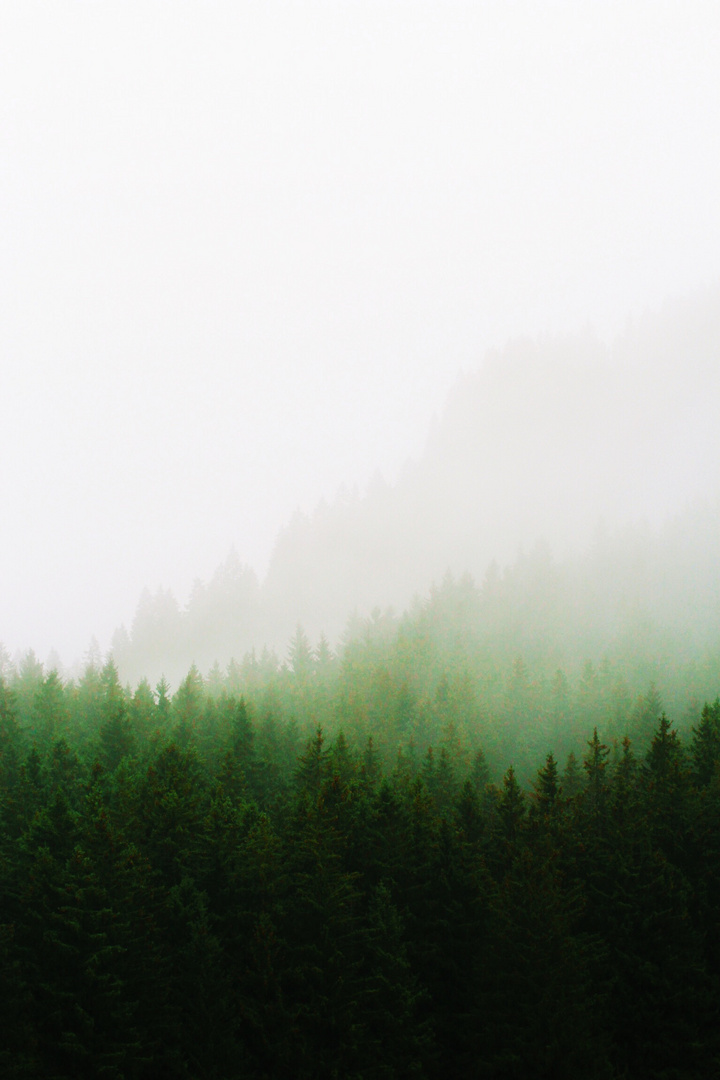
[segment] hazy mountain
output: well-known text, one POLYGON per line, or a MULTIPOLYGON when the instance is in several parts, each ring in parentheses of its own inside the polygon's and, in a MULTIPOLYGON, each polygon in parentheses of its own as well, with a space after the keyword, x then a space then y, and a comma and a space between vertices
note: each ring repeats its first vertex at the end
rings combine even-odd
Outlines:
POLYGON ((259 585, 252 571, 231 558, 209 584, 198 583, 184 613, 164 594, 144 597, 131 632, 117 635, 113 646, 121 668, 139 676, 130 656, 175 656, 171 667, 179 672, 195 660, 202 668, 267 644, 282 652, 299 622, 315 641, 322 632, 336 642, 353 610, 365 614, 377 606, 401 609, 449 572, 484 577, 490 563, 512 564, 541 540, 562 564, 587 552, 585 577, 603 549, 610 560, 602 607, 609 594, 655 607, 653 597, 673 598, 673 610, 686 611, 689 592, 702 594, 704 577, 714 574, 720 487, 720 438, 717 421, 720 398, 720 289, 671 304, 631 326, 608 348, 589 333, 574 338, 511 342, 503 351, 488 355, 477 371, 461 376, 429 435, 424 452, 392 486, 377 477, 363 495, 343 493, 310 515, 296 514, 279 535, 265 580, 259 585), (160 633, 168 647, 150 649, 149 642, 160 633))
POLYGON ((458 381, 419 461, 411 463, 393 488, 376 479, 363 497, 342 496, 331 506, 320 506, 311 517, 296 516, 279 537, 263 588, 265 601, 290 629, 299 618, 311 629, 337 634, 350 609, 407 604, 415 591, 424 592, 448 570, 483 575, 492 558, 507 563, 542 537, 557 556, 586 548, 599 527, 609 531, 643 521, 656 525, 703 497, 713 499, 720 491, 720 436, 716 419, 720 402, 720 292, 716 291, 648 316, 607 349, 589 334, 573 339, 514 342, 458 381))

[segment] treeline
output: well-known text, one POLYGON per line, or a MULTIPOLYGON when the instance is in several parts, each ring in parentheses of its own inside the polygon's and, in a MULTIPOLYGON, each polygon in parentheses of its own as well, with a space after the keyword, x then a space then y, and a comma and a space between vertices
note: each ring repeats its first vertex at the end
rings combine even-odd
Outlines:
POLYGON ((566 643, 594 628, 605 640, 586 655, 600 655, 610 648, 619 623, 633 634, 633 625, 646 619, 672 630, 676 649, 717 641, 720 578, 716 556, 720 534, 720 444, 715 416, 720 398, 720 290, 717 286, 642 317, 606 348, 591 335, 512 341, 456 381, 417 461, 410 461, 392 485, 376 478, 360 496, 345 494, 305 516, 298 513, 280 534, 262 586, 263 599, 285 641, 299 620, 315 638, 323 629, 333 643, 341 634, 347 614, 357 606, 364 615, 376 605, 405 609, 416 592, 423 594, 449 570, 457 576, 467 570, 481 582, 491 559, 512 567, 521 544, 527 552, 542 537, 558 558, 588 550, 588 558, 561 568, 563 591, 570 587, 576 598, 562 611, 566 643), (589 552, 599 520, 604 522, 610 541, 589 552), (636 524, 646 521, 657 527, 677 513, 683 517, 651 535, 636 524), (715 505, 709 515, 685 511, 702 497, 715 505))
MULTIPOLYGON (((322 635, 313 642, 299 626, 284 653, 250 649, 223 665, 210 660, 203 670, 211 693, 243 694, 257 703, 260 711, 304 724, 320 723, 330 735, 341 726, 365 737, 372 734, 390 765, 398 744, 411 745, 418 754, 441 742, 452 725, 469 745, 481 744, 496 778, 511 761, 525 781, 539 759, 551 748, 563 762, 570 752, 580 753, 589 727, 597 727, 603 739, 617 748, 626 733, 645 750, 663 707, 683 732, 694 722, 703 701, 713 698, 720 683, 720 655, 706 640, 708 614, 696 616, 704 627, 702 640, 695 639, 685 625, 675 627, 627 599, 623 604, 613 601, 613 587, 622 591, 637 559, 629 557, 624 575, 596 574, 592 588, 580 573, 554 563, 547 549, 539 548, 504 572, 492 565, 480 586, 467 574, 456 580, 450 574, 423 600, 417 599, 403 616, 377 609, 367 618, 350 618, 336 652, 322 635), (597 622, 588 616, 596 598, 597 622)), ((35 659, 27 656, 9 676, 15 679, 27 722, 32 723, 35 659)), ((121 643, 112 653, 123 682, 137 663, 121 643)), ((170 676, 173 691, 187 679, 189 667, 157 670, 170 676)), ((149 633, 146 643, 156 668, 163 654, 149 633)), ((597 553, 597 564, 617 570, 617 562, 597 553)), ((180 613, 175 606, 175 629, 184 634, 180 613)), ((697 606, 691 606, 684 618, 691 621, 697 606)), ((70 697, 82 693, 82 677, 70 697)), ((656 579, 647 565, 644 574, 656 579)))
MULTIPOLYGON (((315 599, 287 605, 281 620, 267 582, 260 585, 252 572, 232 555, 208 583, 197 583, 184 610, 168 590, 144 595, 129 631, 117 631, 111 649, 122 680, 135 684, 147 676, 153 685, 164 675, 175 689, 193 664, 206 674, 216 661, 225 672, 231 662, 246 667, 254 646, 267 642, 266 658, 278 653, 277 667, 282 668, 287 643, 300 622, 315 645, 326 628, 330 645, 341 655, 380 620, 396 636, 417 637, 424 632, 443 647, 445 665, 468 661, 476 672, 494 670, 499 680, 519 656, 535 678, 552 678, 559 669, 572 681, 578 678, 590 657, 598 671, 605 660, 635 695, 654 681, 679 710, 714 693, 720 673, 720 572, 716 555, 720 542, 720 508, 690 511, 656 532, 641 528, 610 536, 599 533, 593 546, 582 556, 557 560, 546 545, 539 544, 504 568, 492 562, 477 582, 468 575, 444 575, 422 600, 415 599, 401 616, 384 607, 344 622, 343 632, 329 633, 333 620, 311 606, 323 593, 305 582, 315 599), (690 697, 681 703, 682 687, 688 686, 690 697)), ((329 590, 332 586, 332 559, 328 558, 329 590)))
POLYGON ((459 379, 427 440, 423 453, 390 485, 377 476, 362 493, 345 491, 306 514, 297 512, 279 534, 263 580, 234 555, 179 602, 166 588, 144 593, 130 624, 117 630, 112 648, 123 682, 165 676, 176 686, 193 663, 206 672, 216 659, 223 667, 255 646, 282 649, 299 621, 314 641, 324 632, 336 648, 353 609, 365 617, 376 606, 403 611, 449 570, 457 577, 468 570, 479 584, 489 579, 509 613, 509 620, 484 603, 479 611, 496 641, 516 656, 550 643, 565 656, 556 666, 631 650, 648 660, 699 660, 716 646, 720 632, 720 446, 716 416, 720 390, 720 291, 717 287, 644 317, 607 349, 591 337, 510 343, 500 354, 487 356, 478 370, 459 379))
MULTIPOLYGON (((588 337, 511 343, 496 356, 478 357, 478 369, 461 376, 431 428, 422 454, 386 483, 377 477, 356 493, 345 493, 293 516, 279 533, 266 566, 247 567, 253 513, 242 490, 230 483, 222 503, 236 504, 234 537, 241 559, 231 555, 221 566, 195 567, 204 579, 187 588, 194 567, 169 559, 164 584, 178 590, 174 597, 153 573, 148 593, 127 593, 111 627, 125 620, 111 647, 123 682, 149 678, 153 686, 163 673, 175 687, 194 663, 205 673, 216 659, 223 667, 255 646, 282 651, 299 621, 314 642, 323 631, 336 649, 351 611, 367 615, 377 606, 402 611, 449 570, 457 577, 467 569, 481 586, 493 557, 518 615, 526 608, 533 628, 546 619, 567 653, 579 638, 582 653, 597 659, 612 652, 623 638, 644 647, 649 636, 670 655, 700 657, 717 642, 720 629, 720 432, 716 420, 720 392, 720 286, 640 321, 609 349, 588 337), (555 559, 534 558, 533 544, 544 537, 555 559), (608 537, 592 541, 600 520, 605 522, 608 537), (524 596, 513 593, 513 583, 528 578, 524 596), (685 512, 703 499, 706 511, 685 512), (646 518, 654 532, 638 526, 646 518), (529 557, 517 559, 521 544, 529 557)), ((75 660, 62 641, 54 640, 67 663, 75 660)), ((516 655, 528 651, 520 640, 510 646, 516 655)), ((11 629, 0 625, 0 638, 11 629)))
POLYGON ((89 666, 78 685, 40 674, 30 701, 28 673, 0 686, 0 1074, 38 1078, 321 1077, 709 1077, 720 1066, 720 700, 700 710, 684 739, 661 712, 645 747, 624 739, 614 749, 587 725, 580 752, 559 764, 551 751, 540 756, 526 785, 511 766, 493 784, 480 741, 452 721, 439 728, 439 740, 419 751, 411 701, 385 687, 365 725, 338 718, 331 737, 316 723, 319 659, 298 634, 285 680, 294 687, 296 714, 284 711, 278 679, 243 697, 191 671, 177 691, 122 688, 113 662, 89 666))

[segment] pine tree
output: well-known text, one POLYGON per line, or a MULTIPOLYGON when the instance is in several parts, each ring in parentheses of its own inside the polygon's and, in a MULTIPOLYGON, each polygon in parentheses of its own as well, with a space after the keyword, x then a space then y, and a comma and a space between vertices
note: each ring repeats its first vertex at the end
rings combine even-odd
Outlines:
POLYGON ((485 755, 482 749, 477 749, 473 757, 468 779, 479 796, 483 799, 485 799, 490 781, 490 772, 485 755))
POLYGON ((375 747, 372 736, 369 736, 362 755, 361 775, 362 781, 367 787, 372 787, 376 784, 382 773, 378 752, 375 747))
POLYGON ((516 841, 526 815, 526 806, 525 797, 516 778, 514 767, 510 766, 506 772, 503 781, 503 786, 497 806, 497 811, 502 833, 506 840, 512 843, 516 841))
POLYGON ((632 736, 640 746, 649 744, 652 738, 659 719, 663 711, 662 700, 655 683, 651 683, 647 693, 638 699, 632 711, 630 721, 632 736))
POLYGON ((567 798, 574 799, 581 792, 583 787, 582 774, 574 752, 569 752, 565 768, 562 775, 562 786, 563 792, 567 798))
POLYGON ((33 650, 28 650, 22 658, 18 669, 10 685, 15 697, 15 710, 21 726, 33 732, 34 707, 37 694, 43 682, 43 665, 38 660, 33 650))
POLYGON ((342 785, 347 785, 353 780, 356 774, 356 764, 345 737, 344 733, 341 729, 335 738, 330 753, 330 763, 329 770, 332 776, 336 777, 342 785))
POLYGON ((647 769, 656 784, 666 784, 678 773, 682 764, 682 750, 679 738, 671 723, 663 711, 659 719, 657 728, 646 756, 646 763, 647 769))
POLYGON ((203 678, 193 663, 188 674, 179 687, 172 700, 172 716, 175 722, 175 737, 179 745, 185 747, 196 737, 202 715, 205 697, 203 678))
POLYGON ((630 738, 626 735, 622 741, 622 753, 614 771, 612 787, 612 794, 615 817, 621 823, 625 820, 632 804, 637 799, 636 786, 638 770, 638 764, 632 750, 630 738))
POLYGON ((553 754, 548 753, 545 765, 539 770, 535 786, 535 803, 536 811, 542 816, 550 815, 555 811, 558 805, 561 790, 559 780, 558 767, 553 754))
POLYGON ((308 638, 302 626, 298 624, 294 635, 290 643, 288 651, 288 662, 295 677, 301 683, 307 682, 314 670, 314 660, 313 651, 308 638))
POLYGON ((156 685, 157 703, 157 716, 159 724, 162 730, 166 729, 169 723, 172 709, 170 686, 164 675, 156 685))
POLYGON ((322 729, 318 726, 313 736, 308 739, 305 750, 299 760, 295 776, 295 785, 297 793, 314 801, 319 797, 322 785, 329 772, 329 766, 328 753, 324 745, 325 740, 322 729))
POLYGON ((607 760, 610 752, 608 747, 599 740, 597 729, 595 727, 592 738, 588 743, 588 751, 582 763, 586 773, 586 781, 585 798, 590 809, 597 813, 601 810, 607 793, 608 780, 607 771, 607 760))
POLYGON ((120 684, 117 669, 111 657, 102 669, 101 678, 103 697, 101 708, 101 724, 99 733, 101 761, 108 772, 114 772, 121 760, 132 752, 134 742, 128 712, 126 697, 120 684))
POLYGON ((336 659, 331 649, 325 634, 321 635, 313 655, 314 665, 315 669, 320 679, 325 680, 331 675, 336 659))
POLYGON ((67 727, 69 715, 64 688, 57 670, 53 668, 39 685, 34 696, 34 719, 33 726, 34 732, 41 745, 47 745, 55 739, 67 734, 67 727))
POLYGON ((136 732, 139 740, 143 743, 148 740, 153 731, 157 715, 156 701, 147 679, 143 679, 138 685, 129 704, 129 715, 132 729, 136 732))
POLYGON ((237 702, 231 702, 231 730, 232 752, 245 771, 250 771, 254 760, 255 746, 255 736, 253 726, 249 717, 245 699, 242 695, 237 702))
POLYGON ((691 753, 694 777, 700 786, 707 787, 714 776, 718 775, 718 765, 720 761, 720 698, 716 698, 715 702, 711 705, 707 703, 703 707, 700 723, 693 730, 691 753))
POLYGON ((21 735, 16 715, 14 695, 0 676, 0 812, 5 801, 11 797, 19 778, 21 746, 21 735))

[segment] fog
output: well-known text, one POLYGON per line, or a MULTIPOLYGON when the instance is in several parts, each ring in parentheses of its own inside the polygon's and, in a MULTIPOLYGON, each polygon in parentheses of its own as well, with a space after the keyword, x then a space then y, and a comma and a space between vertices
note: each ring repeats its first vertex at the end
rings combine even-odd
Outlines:
MULTIPOLYGON (((642 517, 656 523, 694 499, 717 497, 718 471, 712 418, 719 402, 717 313, 720 276, 720 74, 720 12, 711 4, 350 3, 346 4, 24 4, 6 4, 0 14, 0 202, 2 213, 0 639, 11 651, 32 647, 43 659, 52 647, 70 664, 96 635, 105 650, 118 624, 130 626, 142 589, 169 588, 183 604, 196 578, 209 579, 231 551, 263 577, 296 509, 311 517, 322 498, 333 504, 340 486, 388 498, 376 474, 422 504, 408 461, 436 463, 442 489, 455 506, 485 457, 488 505, 504 487, 520 492, 528 513, 513 515, 500 498, 505 521, 474 554, 477 567, 543 535, 559 550, 586 543, 599 517, 614 527, 642 517), (522 403, 527 441, 508 448, 489 387, 509 381, 521 356, 550 373, 501 398, 522 403), (483 394, 485 444, 473 439, 468 468, 453 437, 477 387, 483 394), (521 485, 526 463, 540 445, 559 496, 521 485), (596 398, 598 417, 623 415, 614 449, 573 408, 596 398), (597 493, 582 484, 594 447, 605 456, 597 493), (600 405, 604 389, 626 403, 600 405)), ((471 513, 467 538, 443 532, 457 514, 436 523, 420 518, 426 576, 461 567, 481 528, 471 513)), ((273 587, 279 595, 303 584, 280 573, 276 551, 273 587)), ((367 603, 400 601, 416 584, 407 580, 389 596, 367 595, 367 603)))

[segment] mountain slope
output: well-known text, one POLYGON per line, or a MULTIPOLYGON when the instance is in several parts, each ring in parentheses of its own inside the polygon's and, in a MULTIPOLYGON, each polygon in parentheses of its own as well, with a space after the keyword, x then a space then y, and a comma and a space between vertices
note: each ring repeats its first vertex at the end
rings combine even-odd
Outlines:
POLYGON ((424 592, 448 570, 482 575, 491 559, 507 562, 542 537, 558 555, 586 548, 600 524, 610 531, 643 520, 656 525, 701 497, 713 499, 720 491, 720 437, 716 420, 720 403, 720 290, 650 315, 607 349, 589 335, 575 339, 511 343, 503 352, 488 356, 479 370, 459 380, 419 462, 409 464, 394 488, 375 482, 363 498, 342 499, 307 518, 298 515, 280 535, 263 588, 265 600, 280 619, 285 610, 289 628, 299 619, 315 630, 336 634, 350 610, 390 604, 404 608, 416 591, 424 592))
POLYGON ((376 478, 363 496, 344 494, 307 516, 298 513, 279 535, 265 580, 259 585, 252 571, 230 560, 206 586, 199 583, 184 613, 165 596, 145 597, 130 635, 117 634, 113 649, 121 669, 139 676, 154 633, 165 637, 167 645, 150 651, 165 668, 181 673, 193 662, 204 668, 265 644, 283 651, 299 621, 315 641, 322 632, 336 642, 353 610, 369 613, 374 607, 402 609, 449 571, 482 579, 493 559, 507 566, 542 539, 560 561, 589 551, 586 576, 604 538, 613 537, 607 579, 623 583, 628 605, 657 608, 657 598, 668 597, 679 619, 691 597, 702 607, 702 595, 715 595, 714 568, 718 544, 716 500, 720 492, 720 290, 715 289, 646 316, 608 348, 588 334, 573 339, 516 342, 487 357, 478 371, 460 378, 418 461, 409 463, 399 481, 391 486, 376 478), (153 631, 161 607, 164 630, 153 631), (656 530, 656 540, 642 530, 656 530))

